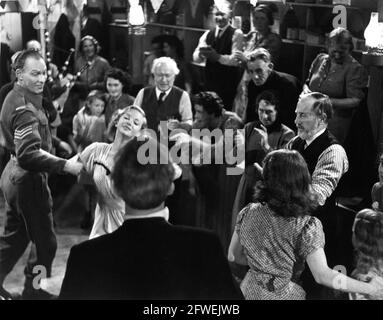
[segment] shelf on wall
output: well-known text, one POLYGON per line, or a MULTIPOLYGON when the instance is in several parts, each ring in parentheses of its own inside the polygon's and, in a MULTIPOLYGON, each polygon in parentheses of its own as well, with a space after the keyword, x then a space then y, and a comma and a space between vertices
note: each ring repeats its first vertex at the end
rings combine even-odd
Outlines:
MULTIPOLYGON (((142 26, 143 27, 153 27, 166 28, 180 30, 192 31, 199 32, 204 32, 208 30, 204 29, 198 28, 187 27, 172 25, 163 24, 157 23, 148 23, 142 26)), ((115 27, 120 27, 124 28, 131 27, 131 25, 124 23, 111 23, 108 25, 115 27)))
POLYGON ((174 29, 181 30, 191 31, 200 32, 204 32, 208 30, 206 29, 198 28, 179 26, 175 25, 171 25, 156 23, 149 23, 145 26, 150 27, 157 27, 174 29))
MULTIPOLYGON (((322 44, 318 44, 308 43, 304 41, 300 40, 294 40, 286 39, 282 39, 283 44, 284 43, 293 44, 309 46, 313 47, 326 48, 326 45, 322 44)), ((352 52, 357 53, 361 53, 364 51, 362 50, 355 50, 355 48, 352 52)))
POLYGON ((297 6, 305 7, 322 8, 332 8, 337 5, 341 5, 347 8, 347 9, 358 10, 372 10, 369 8, 364 8, 355 6, 351 6, 342 4, 327 4, 309 3, 301 3, 286 1, 286 5, 290 5, 297 6))
POLYGON ((323 44, 317 44, 307 43, 306 41, 298 40, 282 39, 282 42, 285 43, 293 44, 304 45, 316 47, 324 48, 327 47, 323 44))

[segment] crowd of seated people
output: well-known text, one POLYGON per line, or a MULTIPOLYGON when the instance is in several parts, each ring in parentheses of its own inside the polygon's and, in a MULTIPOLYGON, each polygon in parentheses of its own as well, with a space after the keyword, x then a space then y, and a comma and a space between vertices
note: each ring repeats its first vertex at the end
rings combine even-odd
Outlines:
MULTIPOLYGON (((382 198, 382 181, 373 186, 371 209, 362 210, 355 218, 352 241, 357 252, 355 270, 350 278, 331 269, 339 264, 340 230, 336 206, 340 182, 349 169, 348 151, 344 145, 355 109, 364 97, 366 71, 351 55, 353 38, 346 29, 338 28, 330 32, 328 54, 320 54, 313 62, 304 85, 294 76, 275 70, 274 65, 281 57, 281 40, 271 29, 273 17, 268 5, 261 4, 252 10, 255 29, 245 36, 230 24, 230 6, 214 7, 216 26, 203 34, 193 54, 194 61, 205 63, 206 82, 204 90, 195 93, 181 41, 174 35, 161 35, 152 40, 152 52, 144 63, 145 86, 134 97, 131 91, 131 77, 125 71, 111 67, 108 61, 99 55, 101 47, 93 36, 86 34, 82 37, 72 75, 45 84, 43 104, 52 127, 57 126, 56 153, 83 168, 69 187, 82 185, 86 211, 82 227, 90 229, 89 241, 73 246, 70 253, 60 295, 61 299, 309 299, 336 298, 338 291, 350 293, 352 299, 383 299, 382 198), (58 94, 50 94, 55 83, 58 94)), ((71 189, 66 196, 62 208, 74 201, 78 189, 71 189)), ((0 295, 5 299, 14 297, 0 284, 0 295)), ((0 237, 0 250, 8 246, 6 233, 0 237)), ((0 258, 0 281, 8 275, 1 273, 4 261, 0 258)), ((13 87, 13 83, 5 86, 4 98, 13 87)), ((4 122, 0 113, 0 125, 4 122)))

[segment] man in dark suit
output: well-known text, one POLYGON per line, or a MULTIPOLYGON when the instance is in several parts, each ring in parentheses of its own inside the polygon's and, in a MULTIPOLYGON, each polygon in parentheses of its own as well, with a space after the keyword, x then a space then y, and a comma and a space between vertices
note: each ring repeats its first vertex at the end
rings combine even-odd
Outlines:
POLYGON ((241 30, 235 28, 230 25, 230 20, 232 16, 232 5, 227 1, 220 1, 215 4, 212 12, 215 18, 215 28, 207 31, 202 35, 196 48, 193 54, 193 62, 205 64, 205 90, 215 92, 222 98, 226 110, 232 110, 233 101, 236 93, 236 88, 239 82, 241 75, 239 67, 239 62, 235 52, 242 51, 243 45, 243 34, 241 30))
POLYGON ((180 169, 170 162, 162 159, 169 159, 167 149, 152 138, 140 138, 132 139, 120 152, 111 176, 115 189, 126 202, 126 214, 124 224, 114 232, 85 242, 75 246, 71 250, 60 295, 60 299, 242 299, 243 297, 232 276, 222 247, 216 235, 206 230, 171 225, 167 222, 169 213, 164 204, 166 197, 172 193, 174 188, 173 180, 180 176, 180 169), (151 153, 160 156, 148 163, 140 155, 144 158, 148 147, 151 153))
MULTIPOLYGON (((81 15, 81 28, 80 35, 82 39, 85 35, 89 35, 93 37, 97 40, 101 47, 101 49, 105 49, 105 42, 103 29, 101 23, 96 19, 90 17, 89 7, 86 5, 84 5, 83 8, 81 15)), ((100 56, 105 56, 105 52, 100 52, 100 56)))

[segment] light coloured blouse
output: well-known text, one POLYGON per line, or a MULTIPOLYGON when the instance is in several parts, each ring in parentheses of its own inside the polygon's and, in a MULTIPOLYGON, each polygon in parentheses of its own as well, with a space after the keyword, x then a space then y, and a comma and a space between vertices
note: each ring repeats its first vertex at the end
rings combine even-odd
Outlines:
POLYGON ((91 231, 90 238, 91 239, 114 231, 122 225, 124 221, 125 207, 125 202, 118 196, 113 188, 110 175, 115 162, 109 155, 113 144, 101 143, 94 143, 89 146, 80 154, 80 158, 84 165, 85 170, 93 177, 98 193, 98 199, 95 211, 95 220, 91 231))

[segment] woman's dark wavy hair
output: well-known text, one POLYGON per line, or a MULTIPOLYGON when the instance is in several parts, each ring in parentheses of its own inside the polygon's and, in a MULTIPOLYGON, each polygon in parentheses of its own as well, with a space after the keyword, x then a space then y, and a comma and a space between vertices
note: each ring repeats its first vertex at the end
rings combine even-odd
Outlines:
POLYGON ((352 241, 354 248, 356 251, 356 272, 364 274, 368 273, 373 266, 379 270, 379 259, 383 262, 383 213, 372 209, 364 209, 359 211, 354 220, 352 241))
POLYGON ((148 144, 150 148, 157 150, 158 160, 161 154, 168 153, 166 147, 149 137, 142 138, 133 137, 120 151, 117 155, 115 165, 111 175, 114 186, 117 192, 124 200, 129 207, 141 210, 152 209, 157 207, 164 202, 167 197, 173 181, 175 170, 170 160, 164 164, 159 163, 155 164, 149 163, 144 164, 139 161, 139 148, 147 148, 143 145, 148 144))
POLYGON ((108 70, 106 74, 104 80, 106 86, 107 78, 112 78, 120 81, 123 87, 122 91, 124 92, 122 93, 129 93, 132 87, 132 80, 130 74, 127 73, 120 69, 116 68, 111 68, 113 69, 108 70))
POLYGON ((304 159, 297 151, 289 150, 277 150, 268 154, 264 160, 263 175, 263 181, 258 182, 255 188, 254 200, 263 203, 267 203, 272 210, 277 214, 284 217, 295 217, 310 214, 312 210, 317 206, 316 196, 310 191, 311 177, 304 159))
POLYGON ((204 109, 209 115, 213 114, 217 117, 221 115, 224 108, 224 104, 222 99, 220 98, 216 92, 210 91, 205 91, 197 93, 193 97, 192 95, 192 99, 193 105, 197 104, 201 105, 204 109))

